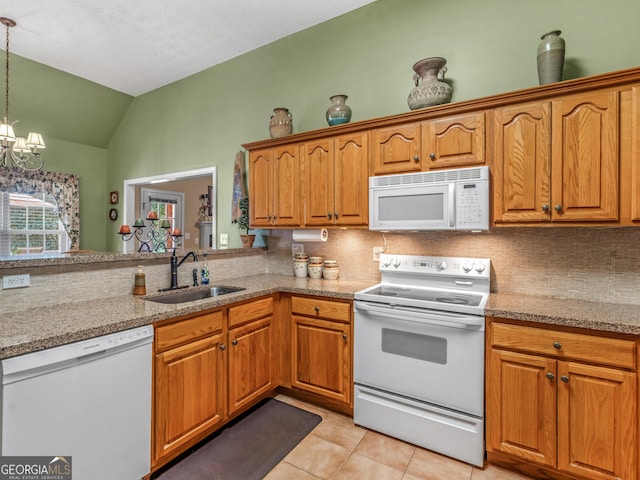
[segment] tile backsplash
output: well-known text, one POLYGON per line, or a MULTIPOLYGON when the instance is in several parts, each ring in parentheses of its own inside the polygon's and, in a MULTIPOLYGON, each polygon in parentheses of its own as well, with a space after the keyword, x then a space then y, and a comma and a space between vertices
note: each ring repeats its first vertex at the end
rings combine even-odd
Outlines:
MULTIPOLYGON (((456 256, 490 258, 492 266, 492 292, 537 295, 625 304, 640 304, 640 228, 597 228, 567 227, 563 228, 504 228, 476 234, 455 232, 388 233, 372 232, 365 230, 330 230, 327 242, 312 242, 303 244, 306 253, 337 260, 340 268, 340 278, 375 282, 379 280, 378 264, 372 260, 372 248, 386 245, 386 252, 398 254, 456 256)), ((268 272, 292 274, 293 269, 291 258, 292 230, 272 230, 268 238, 268 272)))

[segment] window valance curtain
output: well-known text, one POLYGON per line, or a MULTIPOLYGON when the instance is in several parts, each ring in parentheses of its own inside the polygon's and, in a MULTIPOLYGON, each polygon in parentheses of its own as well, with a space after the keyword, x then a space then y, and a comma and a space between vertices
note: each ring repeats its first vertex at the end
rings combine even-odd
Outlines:
POLYGON ((78 185, 79 177, 69 174, 55 172, 33 171, 23 171, 15 169, 5 169, 0 177, 0 191, 15 193, 33 194, 39 192, 46 192, 51 194, 57 202, 59 217, 70 239, 72 249, 79 249, 79 192, 78 185))

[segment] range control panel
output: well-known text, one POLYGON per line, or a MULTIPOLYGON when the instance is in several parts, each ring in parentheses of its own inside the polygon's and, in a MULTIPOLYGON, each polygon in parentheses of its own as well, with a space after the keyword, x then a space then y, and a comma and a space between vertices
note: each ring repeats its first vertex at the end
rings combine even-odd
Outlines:
POLYGON ((477 278, 490 278, 490 259, 455 257, 440 257, 384 254, 380 254, 379 270, 382 272, 398 272, 429 275, 465 276, 477 278))

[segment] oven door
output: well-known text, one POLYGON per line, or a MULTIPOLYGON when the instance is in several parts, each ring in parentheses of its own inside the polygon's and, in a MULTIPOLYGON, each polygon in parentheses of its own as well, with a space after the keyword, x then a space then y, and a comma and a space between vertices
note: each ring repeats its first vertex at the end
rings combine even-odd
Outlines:
POLYGON ((484 410, 484 317, 480 316, 356 301, 354 321, 354 383, 394 393, 482 417, 484 410))

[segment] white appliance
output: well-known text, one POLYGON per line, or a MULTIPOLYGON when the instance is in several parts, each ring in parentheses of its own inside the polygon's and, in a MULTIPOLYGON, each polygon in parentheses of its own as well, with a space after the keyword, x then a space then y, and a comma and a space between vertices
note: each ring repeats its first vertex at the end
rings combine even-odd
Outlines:
POLYGON ((470 168, 369 177, 369 230, 405 230, 420 231, 431 230, 453 230, 476 231, 489 230, 489 166, 470 168))
POLYGON ((140 479, 150 472, 151 390, 151 375, 153 327, 146 326, 2 360, 2 405, 0 451, 3 456, 72 456, 72 478, 80 480, 140 479))
POLYGON ((490 259, 391 255, 383 254, 380 258, 381 283, 355 293, 354 340, 354 420, 357 424, 481 467, 484 459, 484 352, 485 324, 484 311, 490 288, 490 259))

